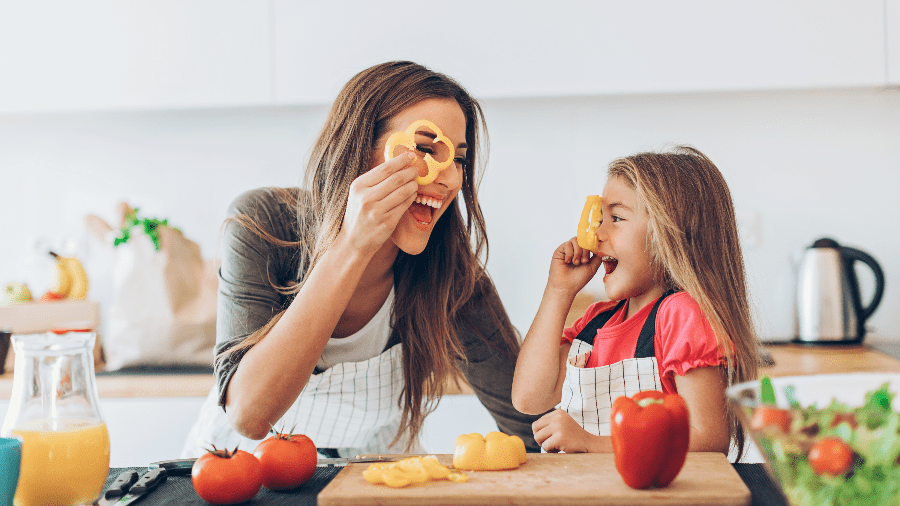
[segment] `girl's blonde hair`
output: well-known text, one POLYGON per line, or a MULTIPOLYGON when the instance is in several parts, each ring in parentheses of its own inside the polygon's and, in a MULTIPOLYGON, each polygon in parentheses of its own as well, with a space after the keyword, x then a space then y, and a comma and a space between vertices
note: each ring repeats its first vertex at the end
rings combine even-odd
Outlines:
MULTIPOLYGON (((279 286, 270 278, 270 284, 289 296, 298 292, 312 269, 334 241, 341 227, 352 181, 368 170, 373 151, 383 149, 375 142, 389 131, 391 120, 404 109, 429 98, 450 99, 459 103, 466 119, 466 142, 468 147, 459 195, 435 225, 425 250, 416 256, 400 251, 394 265, 395 300, 392 311, 393 332, 399 335, 403 344, 402 360, 405 384, 398 403, 402 409, 401 424, 394 443, 407 436, 407 450, 411 449, 427 415, 435 409, 446 385, 462 378, 458 360, 465 360, 464 350, 457 335, 457 318, 474 310, 487 312, 502 340, 502 349, 495 350, 515 359, 520 345, 514 329, 485 270, 488 248, 485 223, 478 199, 477 188, 482 171, 476 169, 482 138, 487 139, 481 106, 454 79, 413 62, 395 61, 374 66, 359 73, 348 82, 334 101, 325 124, 312 150, 305 175, 303 192, 280 192, 281 199, 293 198, 297 211, 298 243, 276 239, 247 215, 232 218, 276 246, 295 249, 299 260, 301 277, 295 285, 279 286)), ((216 357, 216 363, 238 356, 264 338, 282 316, 283 310, 241 343, 216 357)))
MULTIPOLYGON (((668 152, 646 152, 615 160, 609 165, 608 178, 620 177, 632 187, 649 214, 648 237, 651 260, 659 280, 667 289, 684 290, 695 300, 708 320, 727 359, 726 378, 729 385, 756 378, 759 358, 758 340, 751 317, 748 292, 734 209, 729 189, 721 173, 709 158, 693 147, 679 146, 668 152)), ((745 449, 745 434, 729 402, 727 415, 732 444, 741 456, 745 449)))

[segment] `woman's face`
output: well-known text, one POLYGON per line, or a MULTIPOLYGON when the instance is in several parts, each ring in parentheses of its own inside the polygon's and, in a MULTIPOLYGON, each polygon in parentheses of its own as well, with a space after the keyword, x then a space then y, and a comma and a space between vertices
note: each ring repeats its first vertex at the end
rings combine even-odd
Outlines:
MULTIPOLYGON (((401 218, 391 237, 391 241, 404 252, 415 255, 420 253, 425 249, 434 226, 449 207, 460 190, 467 153, 466 134, 466 118, 458 103, 451 99, 426 99, 403 110, 390 120, 387 134, 377 140, 370 164, 372 168, 384 162, 384 144, 391 133, 404 130, 416 120, 428 120, 435 124, 455 147, 454 162, 440 172, 435 180, 425 186, 419 185, 417 199, 401 218)), ((446 147, 443 143, 436 143, 433 132, 420 129, 415 134, 418 158, 416 164, 423 176, 428 172, 423 158, 426 153, 434 153, 434 157, 442 161, 446 147)))

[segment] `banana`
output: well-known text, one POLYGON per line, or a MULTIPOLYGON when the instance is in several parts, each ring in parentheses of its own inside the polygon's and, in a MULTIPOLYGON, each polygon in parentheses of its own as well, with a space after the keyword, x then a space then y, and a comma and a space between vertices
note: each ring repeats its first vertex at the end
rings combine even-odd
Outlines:
POLYGON ((76 257, 63 257, 51 252, 56 260, 56 267, 51 288, 49 289, 69 299, 83 299, 86 297, 88 288, 88 278, 81 262, 76 257))
POLYGON ((65 260, 66 267, 72 279, 72 284, 67 297, 71 299, 76 299, 80 300, 86 297, 88 289, 88 279, 82 264, 77 258, 71 257, 66 257, 65 260))
POLYGON ((49 290, 65 297, 70 291, 72 284, 72 278, 66 266, 64 258, 52 252, 49 253, 55 258, 55 267, 51 277, 51 282, 49 290))

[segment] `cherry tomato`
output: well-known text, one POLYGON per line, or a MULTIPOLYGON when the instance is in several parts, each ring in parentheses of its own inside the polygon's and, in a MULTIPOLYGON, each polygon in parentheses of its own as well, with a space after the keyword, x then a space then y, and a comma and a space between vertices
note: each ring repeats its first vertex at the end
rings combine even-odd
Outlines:
POLYGON ((853 453, 850 447, 841 439, 834 437, 827 437, 817 442, 810 450, 808 454, 809 464, 816 473, 820 475, 826 474, 834 476, 839 476, 845 474, 851 467, 853 460, 853 453))
POLYGON ((789 411, 781 409, 768 407, 759 407, 754 412, 751 421, 751 427, 755 430, 759 431, 771 426, 779 427, 781 431, 786 433, 790 431, 791 415, 789 411))
POLYGON ((309 437, 299 434, 291 434, 279 433, 266 439, 259 444, 254 452, 262 467, 262 485, 271 490, 284 490, 296 488, 311 478, 316 469, 317 457, 316 446, 309 437))
POLYGON ((256 495, 262 484, 262 467, 255 456, 245 451, 236 449, 232 452, 214 449, 196 460, 193 465, 191 475, 194 488, 198 495, 207 502, 218 505, 228 505, 240 503, 250 500, 256 495))

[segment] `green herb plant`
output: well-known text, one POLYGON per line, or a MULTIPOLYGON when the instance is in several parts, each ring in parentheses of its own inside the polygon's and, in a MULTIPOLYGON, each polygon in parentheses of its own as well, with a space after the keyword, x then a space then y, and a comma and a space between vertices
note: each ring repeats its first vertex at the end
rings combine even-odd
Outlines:
MULTIPOLYGON (((139 208, 134 208, 125 214, 123 225, 119 232, 119 234, 114 240, 114 246, 118 246, 127 242, 131 236, 131 230, 135 227, 140 227, 153 243, 156 251, 160 249, 159 227, 164 226, 169 226, 167 219, 160 220, 155 218, 142 218, 138 216, 139 208)), ((172 227, 175 230, 179 230, 172 227)))

